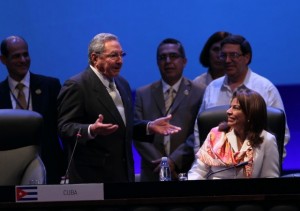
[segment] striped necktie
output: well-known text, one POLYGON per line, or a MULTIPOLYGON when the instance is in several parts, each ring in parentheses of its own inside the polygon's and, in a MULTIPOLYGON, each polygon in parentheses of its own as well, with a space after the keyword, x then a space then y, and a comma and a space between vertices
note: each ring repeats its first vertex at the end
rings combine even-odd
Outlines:
POLYGON ((174 96, 175 90, 174 91, 173 87, 170 87, 167 91, 167 93, 165 101, 165 107, 168 115, 170 112, 170 108, 172 105, 174 100, 174 96))
MULTIPOLYGON (((176 91, 172 88, 174 87, 171 87, 167 90, 165 100, 166 115, 168 115, 170 113, 173 102, 174 102, 175 94, 176 91)), ((169 135, 165 136, 164 137, 163 142, 166 155, 169 155, 170 153, 170 142, 171 136, 169 135)))

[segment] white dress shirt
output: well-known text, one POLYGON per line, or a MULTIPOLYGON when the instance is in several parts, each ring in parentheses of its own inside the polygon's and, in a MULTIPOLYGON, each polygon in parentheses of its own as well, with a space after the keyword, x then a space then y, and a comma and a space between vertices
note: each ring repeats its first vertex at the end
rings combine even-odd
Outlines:
MULTIPOLYGON (((279 92, 275 86, 267 79, 255 73, 249 68, 248 69, 244 82, 236 89, 245 88, 252 89, 260 94, 264 99, 267 105, 273 107, 281 109, 284 111, 284 106, 279 92)), ((205 91, 203 99, 199 112, 200 112, 212 107, 224 105, 230 105, 230 100, 232 99, 233 93, 237 90, 232 91, 228 84, 228 79, 226 75, 222 77, 214 80, 207 86, 205 91)), ((199 132, 197 123, 197 119, 194 126, 195 146, 195 150, 194 148, 195 154, 199 149, 200 145, 199 136, 199 132)), ((285 135, 284 146, 288 143, 290 138, 290 134, 289 129, 286 123, 285 135)), ((283 157, 287 156, 286 155, 286 151, 285 147, 284 148, 283 157)))

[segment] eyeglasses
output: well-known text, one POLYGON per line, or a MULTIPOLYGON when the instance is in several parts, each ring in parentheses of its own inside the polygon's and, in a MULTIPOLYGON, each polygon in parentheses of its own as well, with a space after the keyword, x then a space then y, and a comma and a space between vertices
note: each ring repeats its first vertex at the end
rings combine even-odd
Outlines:
POLYGON ((236 52, 233 52, 229 53, 220 53, 219 55, 219 59, 223 61, 225 61, 228 57, 232 60, 236 60, 237 59, 241 56, 243 55, 241 54, 236 52))
POLYGON ((166 61, 168 57, 170 60, 176 60, 178 58, 182 57, 182 55, 175 53, 172 53, 168 54, 162 54, 157 56, 157 59, 161 61, 166 61))
POLYGON ((126 53, 124 52, 115 52, 108 54, 97 52, 94 53, 98 54, 103 55, 108 58, 113 60, 117 60, 118 58, 122 58, 126 56, 126 53))

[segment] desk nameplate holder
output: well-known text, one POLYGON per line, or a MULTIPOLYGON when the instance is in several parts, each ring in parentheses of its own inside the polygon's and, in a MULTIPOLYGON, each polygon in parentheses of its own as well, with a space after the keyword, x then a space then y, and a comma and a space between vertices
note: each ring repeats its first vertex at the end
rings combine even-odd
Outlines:
POLYGON ((92 183, 90 184, 74 184, 52 185, 33 185, 15 186, 15 201, 19 203, 34 202, 44 202, 67 201, 87 201, 100 200, 104 200, 104 194, 103 183, 92 183))

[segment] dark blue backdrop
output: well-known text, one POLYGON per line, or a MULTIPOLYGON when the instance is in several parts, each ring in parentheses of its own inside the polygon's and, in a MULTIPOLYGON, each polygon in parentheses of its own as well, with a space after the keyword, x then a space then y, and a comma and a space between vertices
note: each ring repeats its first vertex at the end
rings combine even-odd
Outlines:
MULTIPOLYGON (((119 37, 124 49, 128 54, 125 59, 123 69, 121 74, 126 77, 134 89, 158 79, 159 75, 155 59, 156 47, 161 40, 167 37, 173 37, 181 40, 185 47, 188 60, 188 64, 185 71, 185 76, 192 79, 206 70, 199 65, 198 58, 199 53, 209 35, 219 30, 224 30, 245 36, 252 45, 254 53, 251 68, 256 72, 268 78, 284 92, 283 96, 292 137, 288 149, 288 155, 284 164, 284 169, 300 169, 299 155, 297 151, 300 147, 299 140, 299 128, 296 123, 300 116, 297 110, 299 106, 293 100, 299 93, 291 86, 300 84, 298 67, 300 67, 299 51, 300 17, 300 4, 298 0, 283 1, 279 0, 212 0, 208 1, 200 0, 191 0, 187 1, 177 0, 153 0, 149 1, 129 0, 115 0, 111 1, 103 0, 54 0, 50 1, 30 0, 0 0, 0 39, 13 34, 21 35, 29 42, 32 61, 31 69, 33 72, 58 77, 62 83, 69 77, 82 70, 87 64, 87 49, 89 42, 94 35, 101 32, 110 32, 115 34, 119 37)), ((0 64, 0 81, 6 77, 6 69, 0 64)), ((136 156, 137 166, 140 159, 136 156)))

